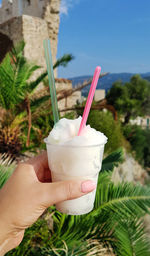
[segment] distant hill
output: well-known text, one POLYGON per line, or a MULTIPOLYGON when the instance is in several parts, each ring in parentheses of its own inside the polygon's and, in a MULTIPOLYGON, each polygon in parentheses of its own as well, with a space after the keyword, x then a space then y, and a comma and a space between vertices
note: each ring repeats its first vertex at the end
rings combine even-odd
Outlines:
MULTIPOLYGON (((100 79, 97 86, 97 89, 105 89, 107 94, 108 91, 112 86, 114 82, 120 80, 124 83, 129 81, 130 79, 134 74, 135 73, 111 73, 106 76, 100 79)), ((73 86, 74 86, 80 83, 83 83, 83 81, 88 79, 92 76, 88 75, 84 75, 86 76, 81 76, 77 77, 69 78, 72 82, 73 86)), ((82 94, 83 96, 87 96, 89 89, 90 85, 89 85, 82 90, 82 94)), ((142 74, 140 74, 143 78, 149 80, 150 82, 150 72, 142 74)))
POLYGON ((143 78, 149 81, 150 81, 150 76, 146 77, 143 78))

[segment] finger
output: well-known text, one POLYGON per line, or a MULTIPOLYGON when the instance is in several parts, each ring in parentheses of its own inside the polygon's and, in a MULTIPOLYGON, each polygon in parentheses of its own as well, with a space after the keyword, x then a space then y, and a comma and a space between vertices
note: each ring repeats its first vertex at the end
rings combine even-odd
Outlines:
POLYGON ((59 202, 63 201, 77 198, 82 196, 92 191, 96 188, 96 183, 93 181, 88 180, 86 181, 77 180, 74 180, 70 181, 64 181, 51 183, 41 184, 43 183, 40 184, 41 188, 41 200, 42 204, 46 207, 48 207, 59 202))
POLYGON ((41 154, 35 157, 30 159, 26 162, 28 164, 33 166, 31 167, 33 167, 37 177, 40 182, 50 182, 51 180, 51 173, 49 169, 48 164, 47 152, 46 151, 41 154))
POLYGON ((25 163, 30 164, 35 168, 35 169, 37 172, 40 168, 41 170, 41 167, 45 169, 48 168, 48 162, 47 153, 45 150, 44 152, 37 156, 30 159, 25 163))
MULTIPOLYGON (((52 181, 51 175, 51 173, 48 167, 47 169, 45 169, 43 174, 44 175, 39 175, 39 178, 38 178, 40 182, 45 182, 43 183, 50 182, 52 181)), ((40 172, 38 173, 40 174, 40 172)))

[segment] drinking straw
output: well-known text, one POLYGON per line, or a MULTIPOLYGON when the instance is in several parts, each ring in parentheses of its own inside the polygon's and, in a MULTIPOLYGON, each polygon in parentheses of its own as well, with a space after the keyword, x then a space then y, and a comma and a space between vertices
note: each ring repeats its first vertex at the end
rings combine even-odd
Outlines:
POLYGON ((101 67, 97 66, 95 70, 92 82, 88 96, 86 104, 84 110, 83 115, 80 126, 78 133, 78 136, 80 136, 82 129, 85 127, 89 113, 93 99, 95 91, 98 81, 101 70, 101 67))
POLYGON ((53 70, 52 57, 51 52, 50 41, 49 39, 45 39, 43 43, 44 45, 45 55, 47 68, 49 84, 51 99, 52 108, 54 120, 54 124, 56 124, 59 120, 58 108, 56 92, 55 82, 53 70))

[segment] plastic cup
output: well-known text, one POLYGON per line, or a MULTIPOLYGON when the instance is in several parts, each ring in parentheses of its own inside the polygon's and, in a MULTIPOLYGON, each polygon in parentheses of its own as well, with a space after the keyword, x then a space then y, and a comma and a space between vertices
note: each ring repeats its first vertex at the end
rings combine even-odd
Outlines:
MULTIPOLYGON (((52 182, 79 179, 88 180, 93 180, 97 183, 98 177, 101 167, 104 149, 104 144, 85 146, 56 145, 50 144, 46 137, 45 141, 47 148, 48 159, 49 167, 51 171, 52 178, 52 182)), ((80 215, 88 213, 93 209, 96 191, 96 188, 95 190, 79 198, 71 200, 64 201, 56 204, 56 209, 61 212, 70 215, 80 215)))

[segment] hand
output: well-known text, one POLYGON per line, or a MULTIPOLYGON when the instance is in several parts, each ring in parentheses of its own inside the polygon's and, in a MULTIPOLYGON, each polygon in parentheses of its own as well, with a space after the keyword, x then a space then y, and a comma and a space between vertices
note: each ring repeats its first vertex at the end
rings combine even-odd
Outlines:
POLYGON ((25 229, 32 225, 39 217, 45 210, 48 207, 56 203, 70 199, 73 199, 82 196, 86 193, 90 192, 96 188, 96 184, 91 181, 86 181, 78 180, 58 182, 51 183, 51 174, 48 165, 47 153, 44 153, 24 163, 20 163, 10 178, 0 191, 0 255, 4 255, 8 251, 14 248, 19 245, 23 238, 25 229))

